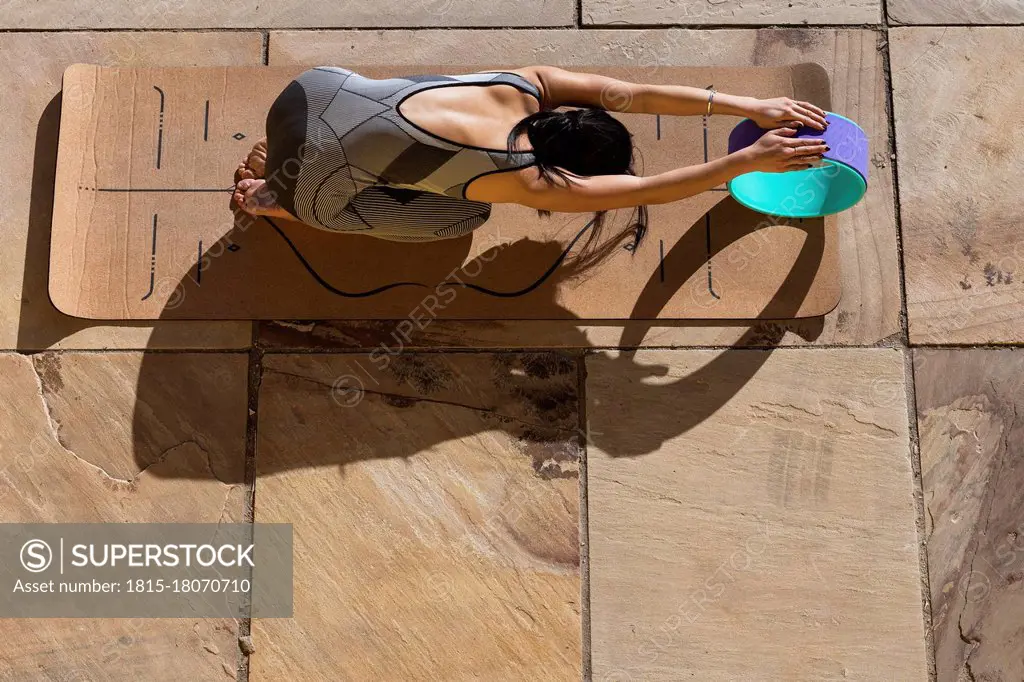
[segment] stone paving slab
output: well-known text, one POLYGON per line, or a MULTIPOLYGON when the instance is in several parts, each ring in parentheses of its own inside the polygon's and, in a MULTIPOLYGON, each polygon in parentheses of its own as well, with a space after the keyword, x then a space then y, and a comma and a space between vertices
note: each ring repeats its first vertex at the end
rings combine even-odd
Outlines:
MULTIPOLYGON (((617 30, 586 30, 464 31, 391 31, 271 32, 270 64, 451 64, 492 62, 508 66, 542 63, 571 67, 624 65, 636 67, 635 81, 665 65, 769 66, 817 61, 828 70, 832 84, 833 109, 857 120, 866 129, 874 155, 869 193, 861 204, 840 216, 843 297, 837 309, 825 317, 806 320, 723 326, 699 324, 651 327, 645 323, 599 325, 505 322, 465 323, 434 321, 402 342, 405 347, 499 348, 504 347, 576 347, 648 344, 666 346, 734 344, 763 346, 779 343, 870 344, 899 333, 900 287, 886 108, 886 86, 877 32, 862 30, 685 30, 681 29, 617 30)), ((332 322, 309 324, 261 324, 260 341, 275 348, 349 348, 356 344, 394 347, 395 323, 332 322)))
POLYGON ((587 356, 588 484, 593 671, 595 680, 927 680, 916 514, 911 471, 903 352, 886 349, 783 350, 773 351, 645 351, 587 356))
POLYGON ((7 0, 0 8, 0 29, 108 29, 301 28, 455 26, 569 26, 575 23, 575 0, 518 0, 513 3, 485 3, 472 0, 386 0, 372 3, 347 0, 320 2, 243 0, 231 3, 212 3, 201 0, 88 0, 72 3, 55 0, 7 0))
POLYGON ((887 0, 887 11, 890 22, 906 24, 1017 24, 1024 23, 1024 4, 1017 0, 887 0))
POLYGON ((688 25, 731 25, 821 24, 826 25, 859 24, 877 24, 881 22, 881 0, 789 0, 785 3, 774 0, 653 0, 582 0, 582 17, 585 24, 618 25, 641 24, 648 25, 665 24, 688 25))
POLYGON ((890 32, 909 329, 914 344, 1024 342, 1024 242, 1020 237, 1024 216, 1024 190, 1019 180, 1024 172, 1024 129, 1017 114, 1024 106, 1024 28, 897 28, 890 32))
MULTIPOLYGON (((0 522, 196 522, 243 521, 246 492, 240 482, 244 463, 246 412, 247 362, 245 355, 183 354, 172 355, 43 353, 31 357, 0 353, 0 509, 0 522)), ((237 663, 236 622, 230 619, 0 619, 0 679, 105 681, 141 679, 157 681, 234 679, 237 663)))
POLYGON ((577 360, 552 354, 506 355, 476 354, 383 356, 378 362, 351 355, 266 355, 259 402, 256 521, 295 524, 295 610, 293 619, 255 619, 252 626, 256 652, 250 660, 252 682, 286 679, 319 680, 579 680, 581 675, 578 400, 577 360))
POLYGON ((953 350, 915 349, 914 364, 924 492, 926 508, 928 558, 938 682, 958 682, 962 680, 1024 680, 1024 659, 1021 655, 1024 571, 1024 442, 1024 366, 1024 355, 1014 350, 953 350))
POLYGON ((0 33, 0 82, 5 92, 18 94, 0 100, 0 113, 5 123, 0 129, 0 147, 5 151, 0 159, 0 230, 3 234, 0 251, 0 349, 89 348, 238 348, 250 345, 251 323, 166 323, 155 325, 159 332, 154 336, 154 325, 119 325, 75 319, 59 313, 48 300, 47 285, 49 239, 60 105, 62 71, 71 63, 191 65, 261 64, 262 36, 257 33, 116 33, 0 33))

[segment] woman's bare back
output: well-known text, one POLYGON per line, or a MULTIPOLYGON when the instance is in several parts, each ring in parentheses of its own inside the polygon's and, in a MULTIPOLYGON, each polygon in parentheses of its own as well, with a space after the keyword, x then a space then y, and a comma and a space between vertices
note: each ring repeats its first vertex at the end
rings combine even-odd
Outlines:
POLYGON ((508 84, 497 84, 484 87, 460 84, 452 87, 437 87, 415 93, 399 105, 398 112, 409 122, 428 133, 460 145, 499 150, 506 150, 508 135, 514 125, 527 116, 539 110, 539 104, 535 98, 508 84))

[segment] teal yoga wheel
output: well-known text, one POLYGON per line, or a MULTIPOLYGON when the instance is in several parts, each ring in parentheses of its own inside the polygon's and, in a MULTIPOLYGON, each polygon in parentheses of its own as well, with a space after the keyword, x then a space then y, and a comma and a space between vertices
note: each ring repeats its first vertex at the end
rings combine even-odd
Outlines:
MULTIPOLYGON (((829 124, 825 132, 802 127, 795 137, 824 139, 830 150, 824 154, 822 165, 812 168, 779 173, 753 172, 738 176, 726 184, 735 201, 753 210, 773 216, 791 218, 816 218, 841 212, 853 206, 861 200, 867 189, 868 143, 864 131, 852 120, 829 111, 825 118, 829 124)), ((749 119, 745 119, 734 128, 729 138, 729 154, 755 143, 766 132, 749 119)))

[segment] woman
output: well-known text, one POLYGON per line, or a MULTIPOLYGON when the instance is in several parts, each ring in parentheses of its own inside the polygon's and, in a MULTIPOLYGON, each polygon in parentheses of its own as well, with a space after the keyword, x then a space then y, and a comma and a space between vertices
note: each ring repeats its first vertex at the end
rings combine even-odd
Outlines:
POLYGON ((638 241, 646 228, 645 206, 675 201, 716 187, 736 176, 751 171, 779 172, 810 167, 828 149, 820 139, 794 138, 797 127, 824 130, 826 113, 812 104, 783 98, 760 100, 684 86, 639 84, 547 66, 532 67, 452 76, 419 76, 374 80, 340 67, 319 67, 303 73, 285 89, 272 106, 267 119, 267 135, 239 165, 234 200, 247 213, 298 220, 320 228, 404 241, 427 241, 461 236, 485 223, 492 203, 513 203, 548 212, 596 212, 598 219, 588 243, 595 240, 605 210, 639 206, 640 221, 632 226, 638 241), (625 126, 604 110, 609 93, 625 105, 613 109, 620 112, 672 115, 726 114, 747 117, 771 131, 749 148, 709 162, 645 177, 634 176, 632 138, 625 126))

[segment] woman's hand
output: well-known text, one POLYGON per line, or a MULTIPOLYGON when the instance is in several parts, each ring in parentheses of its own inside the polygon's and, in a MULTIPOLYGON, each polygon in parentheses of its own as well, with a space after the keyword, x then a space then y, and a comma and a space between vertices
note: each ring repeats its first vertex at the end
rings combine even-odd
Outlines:
POLYGON ((816 106, 807 102, 793 100, 785 97, 769 99, 756 99, 752 98, 745 108, 745 115, 756 123, 760 127, 766 129, 772 129, 784 126, 789 127, 795 127, 808 126, 817 130, 824 130, 827 124, 824 111, 816 106))
POLYGON ((816 162, 821 160, 821 155, 830 149, 821 139, 795 138, 796 130, 790 127, 782 127, 765 133, 757 142, 735 153, 744 156, 745 165, 752 171, 771 172, 781 172, 809 168, 816 162))

